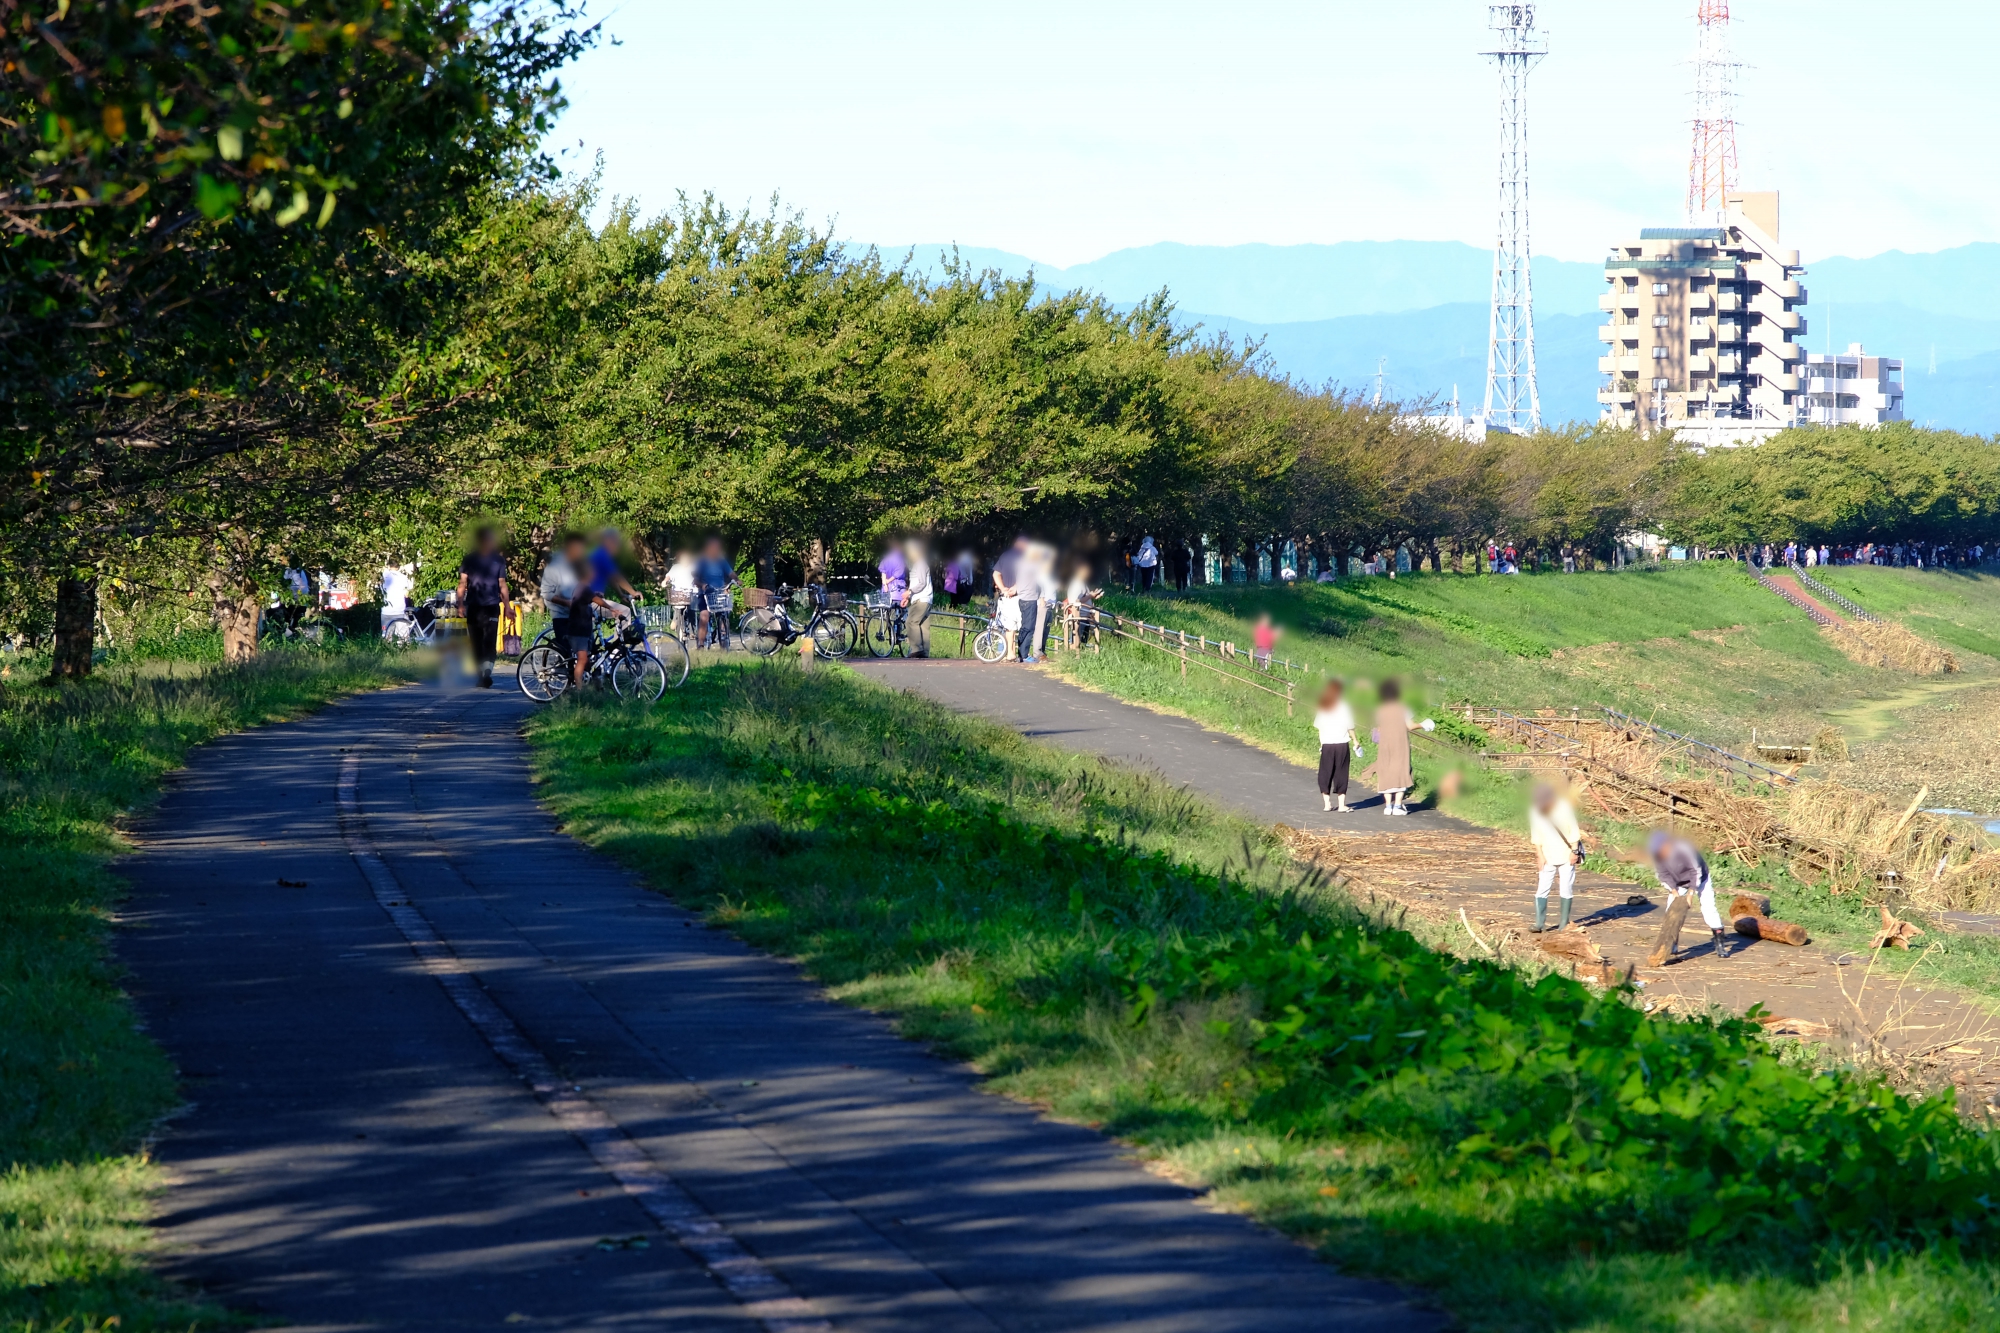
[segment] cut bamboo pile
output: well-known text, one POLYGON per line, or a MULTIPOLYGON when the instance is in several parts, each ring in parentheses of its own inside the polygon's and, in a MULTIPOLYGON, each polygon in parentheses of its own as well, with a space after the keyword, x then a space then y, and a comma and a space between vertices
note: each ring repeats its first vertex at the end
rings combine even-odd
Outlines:
POLYGON ((1989 850, 1976 826, 1921 810, 1926 791, 1901 808, 1878 796, 1824 781, 1808 781, 1712 746, 1607 712, 1608 725, 1580 725, 1581 712, 1565 716, 1552 709, 1528 716, 1468 707, 1465 717, 1508 747, 1483 753, 1502 766, 1563 775, 1599 811, 1621 822, 1693 826, 1712 848, 1756 860, 1773 853, 1786 857, 1794 874, 1807 882, 1826 880, 1835 893, 1858 892, 1897 897, 1931 909, 1984 909, 2000 903, 2000 850, 1989 850))

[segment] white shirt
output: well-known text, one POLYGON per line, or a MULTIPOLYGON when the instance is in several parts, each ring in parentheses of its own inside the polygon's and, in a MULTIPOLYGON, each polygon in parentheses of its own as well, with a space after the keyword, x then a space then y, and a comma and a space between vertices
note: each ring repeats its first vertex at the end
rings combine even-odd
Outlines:
POLYGON ((413 579, 399 568, 389 567, 384 570, 382 581, 383 610, 391 614, 401 614, 407 611, 407 598, 414 585, 413 579))
POLYGON ((927 560, 923 559, 909 560, 906 577, 908 597, 914 601, 929 601, 932 596, 931 575, 927 560))
POLYGON ((695 587, 695 574, 693 562, 684 560, 678 560, 667 570, 667 583, 670 590, 692 593, 695 587))
POLYGON ((541 594, 554 616, 565 617, 570 614, 573 602, 582 584, 576 570, 564 555, 558 554, 550 559, 542 577, 540 588, 541 594))
POLYGON ((1329 709, 1322 709, 1315 714, 1314 722, 1322 744, 1334 744, 1351 743, 1355 740, 1355 718, 1347 701, 1343 699, 1329 709))

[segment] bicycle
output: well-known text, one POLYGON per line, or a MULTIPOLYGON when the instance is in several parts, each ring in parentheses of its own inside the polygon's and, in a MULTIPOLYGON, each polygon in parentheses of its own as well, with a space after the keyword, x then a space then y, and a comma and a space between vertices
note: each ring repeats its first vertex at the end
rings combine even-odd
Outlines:
MULTIPOLYGON (((649 648, 644 626, 635 617, 607 635, 599 625, 581 682, 575 680, 575 658, 554 639, 539 640, 521 656, 516 678, 524 694, 537 702, 551 702, 577 683, 608 683, 619 697, 655 703, 671 685, 668 669, 649 648)), ((685 666, 679 679, 685 681, 685 666)))
POLYGON ((751 589, 745 598, 751 605, 736 629, 745 646, 760 657, 770 657, 781 647, 810 637, 817 655, 836 660, 851 652, 860 634, 855 618, 845 610, 845 594, 815 586, 797 589, 781 584, 775 595, 764 589, 751 589), (791 594, 802 595, 813 610, 803 624, 792 619, 785 604, 791 594))
POLYGON ((907 652, 904 633, 907 617, 907 608, 892 604, 885 593, 866 594, 864 640, 871 656, 885 659, 900 650, 907 652))

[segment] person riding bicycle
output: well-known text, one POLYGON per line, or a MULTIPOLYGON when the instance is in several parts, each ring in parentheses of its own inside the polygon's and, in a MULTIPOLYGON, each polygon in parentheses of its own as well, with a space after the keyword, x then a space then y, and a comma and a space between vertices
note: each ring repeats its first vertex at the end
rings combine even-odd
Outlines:
POLYGON ((728 615, 731 591, 738 583, 733 563, 727 557, 720 537, 712 536, 705 543, 702 557, 696 566, 697 606, 699 612, 696 641, 697 646, 708 646, 712 619, 723 649, 729 648, 728 615))
POLYGON ((600 532, 598 545, 589 556, 589 580, 592 592, 599 601, 622 620, 632 615, 629 606, 604 600, 614 586, 624 592, 633 606, 643 600, 620 569, 618 559, 623 543, 622 535, 614 528, 607 527, 600 532))

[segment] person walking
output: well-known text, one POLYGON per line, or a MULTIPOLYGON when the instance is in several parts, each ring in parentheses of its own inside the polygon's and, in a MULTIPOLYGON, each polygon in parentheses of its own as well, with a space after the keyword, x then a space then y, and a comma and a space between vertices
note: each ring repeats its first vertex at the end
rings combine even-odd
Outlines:
POLYGON ((1269 671, 1273 662, 1275 646, 1279 633, 1268 613, 1262 613, 1253 627, 1253 647, 1252 664, 1269 671))
POLYGON ((906 657, 927 658, 930 653, 928 621, 931 613, 933 596, 932 581, 927 549, 921 540, 912 538, 905 546, 906 577, 905 652, 906 657))
POLYGON ((1402 701, 1398 682, 1388 678, 1379 689, 1374 731, 1377 753, 1374 769, 1374 784, 1383 795, 1385 816, 1407 816, 1405 796, 1413 781, 1409 734, 1420 728, 1428 730, 1435 726, 1428 719, 1420 723, 1402 701))
POLYGON ((1572 802, 1547 783, 1534 788, 1529 815, 1529 837, 1537 853, 1538 871, 1534 933, 1545 932, 1550 888, 1558 887, 1561 907, 1558 930, 1571 924, 1575 874, 1584 857, 1584 842, 1572 802))
POLYGON ((408 606, 408 599, 415 585, 410 567, 386 565, 382 571, 381 584, 381 630, 383 638, 407 640, 411 633, 413 623, 408 606))
POLYGON ((1149 592, 1156 578, 1160 557, 1154 538, 1150 535, 1144 535, 1133 561, 1138 583, 1138 591, 1142 593, 1149 592))
POLYGON ((1698 903, 1704 922, 1711 931, 1713 951, 1719 960, 1729 957, 1727 937, 1715 900, 1711 872, 1703 856, 1690 840, 1663 830, 1654 830, 1649 838, 1649 849, 1658 881, 1670 899, 1662 926, 1647 966, 1660 967, 1677 955, 1680 932, 1693 903, 1698 903))
POLYGON ((497 532, 490 526, 480 526, 474 536, 473 549, 462 559, 457 596, 465 618, 469 650, 482 688, 492 688, 494 666, 498 650, 498 633, 502 607, 509 598, 506 558, 499 551, 497 532))
POLYGON ((1346 800, 1351 763, 1363 756, 1351 707, 1345 700, 1343 683, 1336 679, 1327 682, 1321 693, 1314 719, 1321 746, 1318 779, 1324 811, 1344 814, 1351 812, 1346 800))

